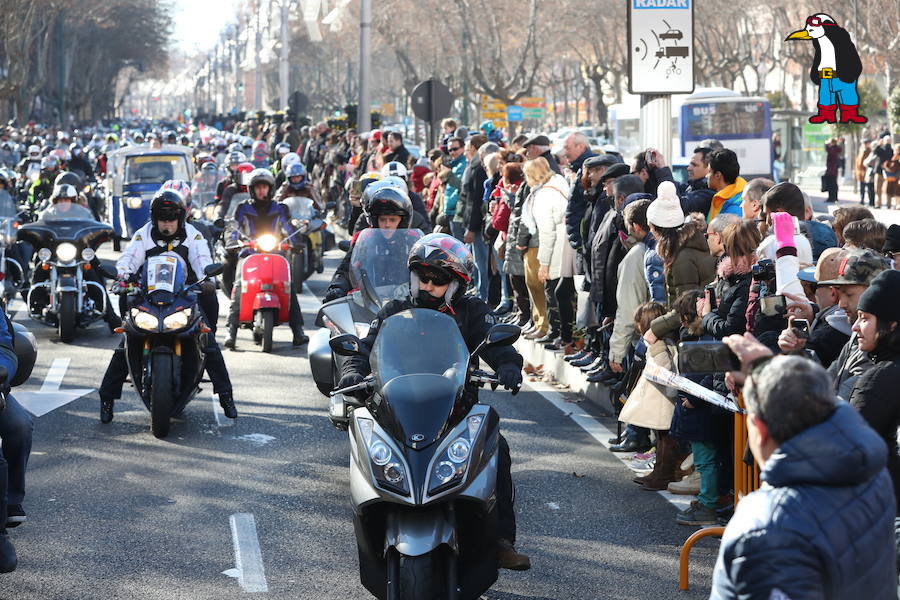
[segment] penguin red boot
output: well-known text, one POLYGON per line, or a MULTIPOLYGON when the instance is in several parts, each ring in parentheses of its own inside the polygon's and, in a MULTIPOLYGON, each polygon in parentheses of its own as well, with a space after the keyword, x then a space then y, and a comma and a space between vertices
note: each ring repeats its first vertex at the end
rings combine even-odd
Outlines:
POLYGON ((865 123, 868 121, 867 117, 858 114, 858 105, 840 105, 840 112, 841 114, 840 123, 865 123))
POLYGON ((818 104, 818 114, 813 116, 808 119, 810 123, 816 124, 825 122, 830 123, 837 123, 837 118, 836 114, 837 110, 837 105, 824 105, 818 104))

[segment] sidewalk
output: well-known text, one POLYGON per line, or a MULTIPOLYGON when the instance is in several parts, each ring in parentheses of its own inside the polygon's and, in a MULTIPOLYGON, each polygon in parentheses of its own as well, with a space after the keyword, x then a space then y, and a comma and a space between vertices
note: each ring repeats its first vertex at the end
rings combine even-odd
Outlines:
MULTIPOLYGON (((842 206, 859 205, 859 195, 858 188, 853 188, 849 186, 841 186, 839 190, 837 203, 831 204, 826 203, 827 194, 821 192, 819 188, 814 186, 800 185, 801 189, 809 195, 813 203, 813 208, 816 215, 831 214, 838 208, 842 206)), ((900 224, 900 210, 892 209, 877 209, 868 207, 876 219, 888 226, 892 224, 900 224)))

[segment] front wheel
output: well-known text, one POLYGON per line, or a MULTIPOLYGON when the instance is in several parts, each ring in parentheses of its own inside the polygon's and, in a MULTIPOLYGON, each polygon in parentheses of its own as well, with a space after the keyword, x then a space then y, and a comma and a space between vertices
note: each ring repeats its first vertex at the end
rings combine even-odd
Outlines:
POLYGON ((171 354, 152 354, 151 361, 150 386, 150 397, 151 431, 156 438, 165 438, 169 432, 174 390, 173 379, 173 366, 171 354))
POLYGON ((59 336, 62 342, 67 343, 71 342, 74 338, 76 322, 76 298, 74 292, 65 292, 60 295, 59 301, 58 320, 58 328, 59 336))
MULTIPOLYGON (((449 565, 445 563, 447 552, 442 552, 440 548, 420 556, 411 556, 399 555, 393 550, 391 560, 397 561, 394 565, 396 572, 396 587, 397 593, 392 596, 400 600, 430 600, 437 599, 456 600, 457 596, 455 588, 450 594, 448 575, 449 565)), ((449 559, 453 560, 451 552, 449 559)), ((388 597, 392 597, 389 591, 388 597)))
POLYGON ((273 345, 273 332, 275 324, 275 314, 274 310, 266 310, 262 312, 262 351, 266 353, 271 353, 273 345))

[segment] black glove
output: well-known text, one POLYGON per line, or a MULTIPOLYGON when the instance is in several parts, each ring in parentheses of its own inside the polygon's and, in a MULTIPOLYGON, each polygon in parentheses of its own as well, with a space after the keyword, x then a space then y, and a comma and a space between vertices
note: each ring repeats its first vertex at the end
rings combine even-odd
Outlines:
MULTIPOLYGON (((359 384, 365 379, 361 374, 354 372, 349 372, 351 373, 344 374, 339 381, 335 389, 341 389, 359 384)), ((350 395, 358 397, 364 397, 365 395, 364 390, 360 390, 352 393, 350 395)))
POLYGON ((496 370, 497 377, 501 385, 505 388, 512 391, 513 396, 517 394, 521 386, 523 379, 521 370, 518 366, 511 364, 503 364, 496 370))
POLYGON ((341 287, 332 286, 327 289, 322 302, 326 303, 336 299, 340 298, 346 295, 346 292, 341 287))
POLYGON ((578 235, 572 234, 568 236, 568 240, 571 247, 577 251, 581 251, 583 248, 582 238, 578 235))

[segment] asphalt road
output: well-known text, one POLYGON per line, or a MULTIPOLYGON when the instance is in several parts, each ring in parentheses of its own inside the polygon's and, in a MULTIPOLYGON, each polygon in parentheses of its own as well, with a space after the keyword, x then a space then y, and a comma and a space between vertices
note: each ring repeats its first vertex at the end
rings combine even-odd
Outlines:
MULTIPOLYGON (((19 569, 0 578, 0 598, 9 600, 152 599, 227 599, 255 595, 268 598, 352 599, 369 597, 359 581, 349 503, 347 434, 333 429, 327 418, 327 402, 312 383, 305 349, 291 349, 288 327, 276 329, 274 354, 263 355, 243 330, 237 352, 225 352, 240 416, 235 423, 216 413, 210 385, 187 408, 164 441, 149 434, 149 415, 129 385, 110 425, 99 424, 97 388, 117 339, 100 323, 78 333, 75 344, 60 344, 53 329, 32 322, 23 310, 13 317, 29 326, 39 339, 39 357, 31 381, 14 391, 39 413, 55 404, 60 406, 36 418, 25 505, 29 522, 10 532, 19 554, 19 569), (65 368, 58 392, 52 383, 65 368)), ((506 393, 483 393, 482 399, 498 409, 512 451, 514 480, 517 486, 518 548, 532 557, 531 572, 504 572, 485 597, 494 600, 707 598, 717 542, 704 541, 693 551, 691 592, 677 590, 677 560, 680 544, 693 530, 674 524, 675 507, 660 495, 638 489, 628 468, 540 392, 527 390, 514 397, 506 393)), ((308 282, 314 293, 321 294, 338 259, 333 250, 325 273, 308 282)), ((315 300, 305 295, 307 330, 312 333, 315 300)), ((574 411, 592 410, 582 404, 571 404, 574 411)))

